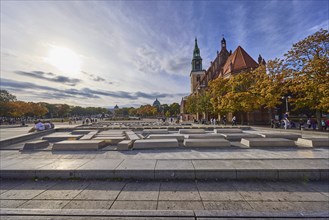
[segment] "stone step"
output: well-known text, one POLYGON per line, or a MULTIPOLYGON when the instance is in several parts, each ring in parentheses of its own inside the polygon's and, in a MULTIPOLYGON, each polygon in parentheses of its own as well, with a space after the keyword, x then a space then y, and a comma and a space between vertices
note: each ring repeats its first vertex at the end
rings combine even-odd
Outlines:
POLYGON ((117 150, 121 151, 122 150, 129 150, 131 149, 133 145, 133 141, 131 140, 124 140, 120 142, 119 142, 117 146, 117 150))
POLYGON ((177 139, 145 139, 143 140, 136 140, 133 145, 133 149, 151 149, 168 148, 177 148, 179 147, 177 139))
POLYGON ((28 150, 32 150, 46 148, 49 146, 49 142, 46 140, 39 140, 35 141, 27 142, 24 144, 23 151, 28 150))
POLYGON ((80 134, 85 135, 91 132, 96 131, 94 130, 74 130, 70 133, 75 135, 76 134, 80 134))
POLYGON ((122 141, 125 140, 125 137, 109 136, 97 136, 92 139, 93 140, 102 140, 108 143, 113 144, 117 144, 122 141))
POLYGON ((329 138, 298 138, 297 143, 297 145, 299 145, 311 147, 329 147, 329 138))
POLYGON ((168 131, 168 129, 144 129, 142 133, 142 135, 147 136, 145 135, 154 134, 166 134, 170 133, 168 131))
POLYGON ((95 134, 96 135, 98 131, 95 131, 91 132, 85 135, 78 140, 91 140, 94 136, 95 138, 95 134))
POLYGON ((230 141, 241 141, 242 138, 261 138, 263 137, 257 134, 241 133, 234 133, 232 134, 222 134, 225 138, 226 139, 230 141))
POLYGON ((225 129, 227 128, 223 128, 221 129, 214 129, 214 133, 226 134, 227 133, 231 134, 234 133, 243 133, 242 129, 233 128, 229 128, 225 129))
POLYGON ((124 132, 126 133, 126 137, 130 140, 139 140, 140 138, 135 132, 131 131, 126 131, 128 132, 124 132))
POLYGON ((303 136, 299 134, 285 133, 260 133, 261 136, 265 138, 283 138, 287 139, 294 140, 296 141, 297 139, 302 137, 303 136))
POLYGON ((224 136, 220 134, 215 134, 212 133, 208 134, 195 134, 187 135, 187 138, 190 139, 215 139, 219 138, 220 139, 224 139, 224 136))
POLYGON ((150 139, 176 139, 180 142, 183 142, 185 137, 183 136, 185 135, 175 134, 152 134, 147 137, 150 139))
POLYGON ((229 147, 231 146, 230 142, 224 139, 185 139, 184 142, 184 146, 189 148, 200 147, 200 148, 207 147, 214 147, 216 148, 229 147))
POLYGON ((205 133, 205 129, 179 129, 179 132, 177 133, 182 134, 203 134, 205 133))
POLYGON ((65 134, 55 134, 57 133, 53 134, 42 137, 42 140, 46 140, 50 142, 57 142, 67 140, 76 140, 80 139, 83 135, 79 135, 65 134))
POLYGON ((72 140, 70 141, 64 141, 58 142, 53 144, 52 150, 55 151, 59 150, 72 151, 77 151, 82 150, 80 151, 87 150, 97 150, 106 146, 106 145, 105 141, 99 140, 75 140, 77 141, 72 140))
POLYGON ((240 143, 248 147, 266 148, 277 147, 296 147, 295 141, 287 139, 281 138, 242 138, 240 143))

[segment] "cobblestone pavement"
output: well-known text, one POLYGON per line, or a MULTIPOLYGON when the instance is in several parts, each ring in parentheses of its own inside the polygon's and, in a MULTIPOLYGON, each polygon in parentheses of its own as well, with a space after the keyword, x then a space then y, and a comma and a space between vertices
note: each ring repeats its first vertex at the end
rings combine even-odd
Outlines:
POLYGON ((329 186, 327 182, 318 181, 312 182, 307 182, 293 181, 287 182, 265 181, 177 181, 173 182, 159 181, 106 181, 60 180, 56 181, 44 180, 35 181, 29 180, 22 181, 6 180, 1 180, 0 203, 0 208, 53 209, 101 209, 124 210, 230 210, 266 212, 301 211, 320 211, 329 212, 329 186))

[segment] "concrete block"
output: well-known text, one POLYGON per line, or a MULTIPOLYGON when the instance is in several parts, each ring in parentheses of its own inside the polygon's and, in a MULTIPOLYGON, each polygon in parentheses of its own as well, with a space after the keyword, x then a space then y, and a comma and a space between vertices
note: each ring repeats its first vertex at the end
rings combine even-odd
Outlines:
POLYGON ((122 141, 125 140, 125 137, 121 137, 105 136, 98 136, 96 137, 95 137, 91 140, 101 140, 107 142, 105 143, 113 144, 117 144, 122 141))
POLYGON ((225 147, 229 147, 231 146, 230 142, 224 139, 185 139, 184 142, 184 146, 187 147, 216 147, 220 148, 225 147))
POLYGON ((220 129, 214 129, 214 133, 222 134, 226 134, 226 133, 230 134, 237 133, 243 133, 242 129, 232 128, 222 128, 220 129))
POLYGON ((177 139, 145 139, 143 140, 136 140, 133 145, 133 149, 150 149, 167 148, 178 148, 178 143, 177 139))
POLYGON ((70 133, 76 135, 76 134, 80 134, 85 135, 91 132, 96 131, 94 130, 74 130, 70 133))
POLYGON ((97 131, 93 131, 95 132, 91 132, 85 135, 78 140, 91 140, 94 136, 95 138, 95 136, 97 133, 97 131))
POLYGON ((205 129, 179 129, 179 132, 177 133, 182 134, 203 134, 205 133, 205 129))
POLYGON ((124 140, 120 142, 119 142, 117 146, 117 150, 130 150, 132 148, 133 142, 132 140, 124 140))
POLYGON ((262 148, 277 147, 296 147, 296 145, 294 141, 292 140, 281 138, 242 138, 240 143, 249 147, 258 147, 262 148))
POLYGON ((36 140, 38 141, 26 142, 24 145, 23 150, 31 150, 38 149, 47 148, 49 146, 49 142, 46 140, 36 140))
POLYGON ((291 140, 295 140, 296 141, 297 139, 302 137, 303 136, 299 134, 285 133, 260 133, 261 136, 265 138, 283 138, 291 140))
POLYGON ((53 144, 52 150, 74 150, 72 151, 81 150, 97 150, 105 146, 105 141, 99 140, 81 140, 77 141, 64 141, 58 142, 53 144))
POLYGON ((241 141, 242 138, 262 138, 261 136, 257 134, 241 133, 230 133, 232 134, 224 133, 226 134, 222 134, 225 138, 226 139, 230 141, 241 141))
POLYGON ((42 140, 46 140, 50 142, 57 142, 67 140, 76 140, 80 139, 83 135, 79 135, 65 134, 55 134, 57 133, 53 134, 42 137, 42 140))
POLYGON ((177 139, 177 141, 182 142, 184 141, 184 135, 176 134, 152 134, 147 137, 150 139, 177 139))
POLYGON ((224 136, 220 134, 208 133, 206 134, 193 134, 187 135, 187 138, 190 139, 218 139, 216 138, 220 139, 224 139, 224 136))
POLYGON ((297 145, 299 145, 311 147, 329 147, 329 138, 298 138, 297 143, 297 145))
POLYGON ((147 136, 145 135, 154 134, 166 134, 170 133, 168 131, 168 129, 144 129, 142 133, 142 135, 147 136))
POLYGON ((126 133, 126 137, 130 140, 134 140, 132 141, 136 140, 139 140, 140 138, 135 132, 131 131, 126 131, 128 132, 124 132, 126 133))

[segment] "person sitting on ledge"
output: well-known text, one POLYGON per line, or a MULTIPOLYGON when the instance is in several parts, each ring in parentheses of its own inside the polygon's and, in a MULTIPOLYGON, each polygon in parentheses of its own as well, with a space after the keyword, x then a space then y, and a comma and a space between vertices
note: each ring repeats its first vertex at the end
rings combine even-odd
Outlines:
POLYGON ((45 130, 45 125, 39 120, 37 124, 36 123, 35 128, 37 131, 41 131, 45 130))

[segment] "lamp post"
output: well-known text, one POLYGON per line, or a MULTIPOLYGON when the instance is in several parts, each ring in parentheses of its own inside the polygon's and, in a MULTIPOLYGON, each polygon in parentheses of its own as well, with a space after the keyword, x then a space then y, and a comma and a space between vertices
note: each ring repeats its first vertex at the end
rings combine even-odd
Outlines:
POLYGON ((285 99, 286 103, 286 112, 289 112, 288 103, 288 99, 292 98, 290 97, 292 96, 283 96, 282 99, 285 99))

